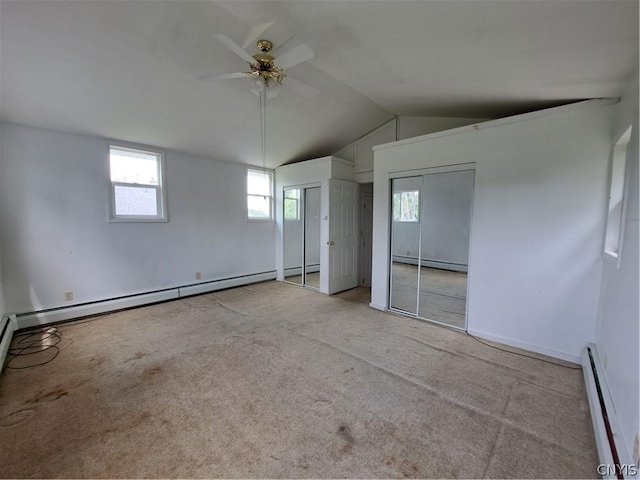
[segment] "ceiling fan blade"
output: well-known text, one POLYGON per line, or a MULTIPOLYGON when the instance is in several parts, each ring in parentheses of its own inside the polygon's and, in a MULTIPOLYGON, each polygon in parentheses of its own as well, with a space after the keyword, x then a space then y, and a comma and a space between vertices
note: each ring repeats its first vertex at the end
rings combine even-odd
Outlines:
POLYGON ((305 44, 301 44, 279 57, 275 61, 276 65, 281 69, 285 70, 294 66, 298 64, 309 60, 313 58, 315 54, 311 48, 305 44))
POLYGON ((237 72, 235 73, 221 74, 201 75, 199 78, 206 81, 213 80, 221 80, 239 78, 246 78, 247 74, 243 72, 237 72))
POLYGON ((214 34, 215 38, 221 42, 244 60, 251 64, 255 63, 257 61, 245 51, 230 38, 223 34, 214 34))
POLYGON ((295 33, 293 33, 283 42, 281 43, 275 48, 270 52, 270 54, 277 58, 279 56, 282 54, 282 51, 291 40, 295 37, 295 33))
POLYGON ((250 45, 257 41, 262 34, 270 27, 274 24, 274 22, 270 22, 259 25, 253 27, 242 46, 243 49, 246 49, 250 45))

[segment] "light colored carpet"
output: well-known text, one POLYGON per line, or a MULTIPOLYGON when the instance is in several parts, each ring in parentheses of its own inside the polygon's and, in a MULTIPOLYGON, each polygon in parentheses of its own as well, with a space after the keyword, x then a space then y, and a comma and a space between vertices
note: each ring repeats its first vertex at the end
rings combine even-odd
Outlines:
POLYGON ((493 349, 458 331, 368 308, 369 290, 355 289, 332 297, 286 283, 268 282, 111 314, 91 321, 59 327, 62 337, 60 354, 47 365, 24 370, 4 370, 0 379, 0 476, 20 478, 215 478, 402 478, 406 477, 509 478, 595 478, 598 464, 581 370, 565 368, 493 349))

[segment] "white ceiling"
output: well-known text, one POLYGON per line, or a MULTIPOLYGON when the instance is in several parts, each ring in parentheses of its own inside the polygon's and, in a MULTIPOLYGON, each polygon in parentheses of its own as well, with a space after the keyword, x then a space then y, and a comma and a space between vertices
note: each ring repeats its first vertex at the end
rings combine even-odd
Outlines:
MULTIPOLYGON (((291 68, 287 74, 320 90, 316 95, 304 94, 285 81, 281 93, 268 104, 268 167, 331 154, 396 115, 496 118, 587 98, 618 96, 638 68, 638 1, 484 1, 144 1, 0 1, 0 115, 4 121, 138 142, 223 160, 261 165, 258 100, 251 92, 248 78, 204 83, 199 75, 246 71, 246 63, 214 38, 213 33, 224 33, 242 45, 252 27, 267 22, 276 22, 263 36, 279 45, 292 36, 280 52, 305 42, 317 54, 311 61, 291 68)), ((250 55, 257 52, 253 45, 248 48, 250 55)))

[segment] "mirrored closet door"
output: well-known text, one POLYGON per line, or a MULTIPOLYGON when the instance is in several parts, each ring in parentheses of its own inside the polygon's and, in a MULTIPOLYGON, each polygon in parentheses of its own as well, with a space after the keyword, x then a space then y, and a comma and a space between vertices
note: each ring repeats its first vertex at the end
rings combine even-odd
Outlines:
POLYGON ((392 183, 392 238, 390 308, 422 318, 462 329, 466 328, 466 303, 469 239, 473 199, 474 169, 447 171, 439 169, 437 173, 394 179, 392 183))
POLYGON ((289 282, 317 289, 320 287, 320 270, 321 186, 312 186, 310 187, 286 187, 283 192, 283 239, 284 279, 289 282))

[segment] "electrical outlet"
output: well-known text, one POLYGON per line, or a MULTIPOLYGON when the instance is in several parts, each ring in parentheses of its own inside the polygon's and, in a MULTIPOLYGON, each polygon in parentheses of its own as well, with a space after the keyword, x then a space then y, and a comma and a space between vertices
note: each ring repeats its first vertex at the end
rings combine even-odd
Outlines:
POLYGON ((195 275, 196 280, 202 279, 201 278, 201 272, 196 272, 195 275))
POLYGON ((69 301, 73 300, 73 291, 69 291, 64 293, 65 299, 65 301, 69 301))

